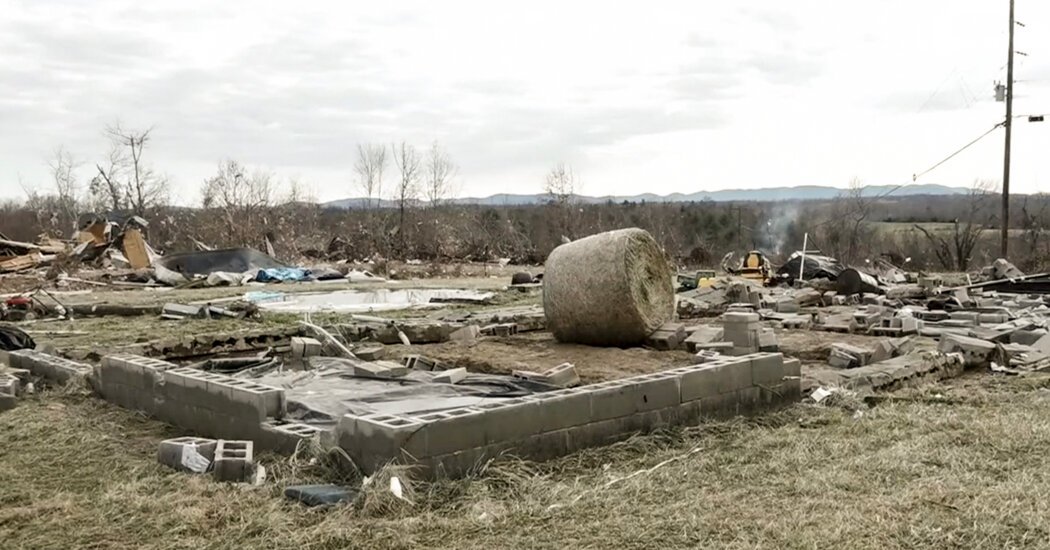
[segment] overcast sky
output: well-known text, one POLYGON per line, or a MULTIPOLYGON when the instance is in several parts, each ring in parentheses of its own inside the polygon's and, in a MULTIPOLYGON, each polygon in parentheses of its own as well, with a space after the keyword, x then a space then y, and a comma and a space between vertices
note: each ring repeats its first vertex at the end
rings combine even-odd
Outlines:
MULTIPOLYGON (((1003 104, 994 102, 992 81, 1005 79, 1007 0, 974 2, 951 0, 680 2, 270 2, 0 1, 0 198, 22 196, 22 184, 48 186, 46 160, 61 145, 85 163, 80 176, 86 181, 108 147, 101 133, 107 123, 156 128, 148 162, 171 177, 173 194, 180 203, 197 202, 199 185, 225 157, 307 182, 322 201, 361 194, 354 186, 355 144, 406 140, 422 147, 440 141, 459 164, 460 196, 540 192, 545 172, 559 160, 575 167, 589 195, 681 192, 805 184, 845 186, 854 176, 869 184, 901 184, 993 126, 1003 115, 1003 104)), ((1050 113, 1050 2, 1019 0, 1016 48, 1030 55, 1017 58, 1015 113, 1050 113)), ((1050 123, 1019 121, 1014 132, 1013 189, 1022 192, 1050 191, 1050 123)), ((1000 130, 919 181, 964 186, 978 178, 1001 180, 1003 136, 1000 130)))

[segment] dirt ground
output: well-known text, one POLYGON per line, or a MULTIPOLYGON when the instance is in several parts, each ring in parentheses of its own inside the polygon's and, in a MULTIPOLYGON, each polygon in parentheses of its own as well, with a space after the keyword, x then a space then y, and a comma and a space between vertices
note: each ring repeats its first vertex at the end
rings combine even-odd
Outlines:
POLYGON ((464 367, 473 372, 509 374, 514 370, 542 371, 566 362, 574 363, 583 383, 591 383, 664 370, 690 364, 693 355, 685 351, 658 351, 642 348, 619 349, 615 348, 600 348, 571 344, 557 343, 550 332, 538 331, 500 338, 483 338, 474 345, 465 345, 453 342, 420 346, 387 346, 388 356, 395 357, 415 353, 438 359, 455 367, 464 367))

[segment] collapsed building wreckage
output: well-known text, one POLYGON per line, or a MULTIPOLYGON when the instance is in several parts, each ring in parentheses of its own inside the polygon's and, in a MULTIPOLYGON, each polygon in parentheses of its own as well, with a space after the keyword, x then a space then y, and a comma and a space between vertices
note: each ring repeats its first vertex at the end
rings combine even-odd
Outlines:
MULTIPOLYGON (((542 305, 497 306, 491 309, 473 306, 411 318, 387 317, 350 309, 322 326, 308 319, 295 326, 260 328, 229 335, 205 334, 130 344, 105 352, 90 348, 61 350, 14 344, 4 359, 23 388, 32 376, 61 381, 82 377, 105 399, 191 431, 192 437, 164 442, 157 458, 182 470, 211 471, 220 480, 249 480, 256 451, 292 452, 308 439, 341 448, 365 474, 393 461, 414 464, 424 476, 463 475, 482 462, 507 453, 542 460, 660 428, 764 411, 795 402, 822 385, 877 392, 955 375, 970 366, 1014 373, 1050 367, 1050 339, 1046 332, 1047 305, 1044 296, 988 290, 986 282, 951 288, 935 277, 913 276, 881 265, 882 273, 851 269, 818 254, 795 255, 777 271, 775 287, 732 276, 716 278, 710 285, 674 294, 670 268, 645 232, 632 230, 590 237, 561 246, 550 256, 542 277, 511 285, 542 296, 542 305), (643 347, 690 358, 661 368, 606 380, 568 362, 541 369, 523 365, 496 372, 473 372, 474 361, 459 361, 449 350, 470 350, 486 342, 524 343, 549 330, 557 341, 597 346, 643 347), (813 331, 827 331, 830 344, 822 357, 787 357, 777 339, 813 331), (835 333, 863 334, 867 340, 838 341, 835 333)), ((184 272, 201 271, 194 258, 169 263, 184 272)), ((438 305, 442 297, 429 294, 424 305, 438 305)), ((307 301, 299 311, 320 311, 307 301)), ((1025 277, 1010 270, 1015 283, 1025 277)))

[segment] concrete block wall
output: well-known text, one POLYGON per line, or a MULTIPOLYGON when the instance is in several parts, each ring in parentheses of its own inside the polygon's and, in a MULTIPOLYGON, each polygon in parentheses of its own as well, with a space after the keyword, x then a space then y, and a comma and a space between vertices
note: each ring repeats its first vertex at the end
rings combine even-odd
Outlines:
POLYGON ((29 370, 32 374, 57 383, 63 384, 76 377, 87 376, 92 372, 92 367, 86 364, 55 356, 34 350, 25 349, 8 352, 8 362, 12 368, 29 370))
MULTIPOLYGON (((172 363, 135 355, 115 355, 104 357, 96 373, 96 390, 108 401, 126 408, 143 411, 162 421, 191 430, 198 435, 220 438, 278 441, 265 431, 264 424, 269 418, 282 418, 285 412, 285 395, 282 389, 220 374, 179 367, 172 363)), ((273 448, 267 444, 260 447, 273 448)))
POLYGON ((480 405, 418 415, 344 415, 336 429, 336 440, 364 472, 370 473, 390 461, 418 463, 429 476, 463 476, 478 464, 504 453, 539 460, 557 457, 580 449, 608 444, 640 432, 771 409, 800 400, 800 362, 784 359, 780 353, 756 353, 738 357, 726 357, 711 362, 582 387, 549 392, 480 405))

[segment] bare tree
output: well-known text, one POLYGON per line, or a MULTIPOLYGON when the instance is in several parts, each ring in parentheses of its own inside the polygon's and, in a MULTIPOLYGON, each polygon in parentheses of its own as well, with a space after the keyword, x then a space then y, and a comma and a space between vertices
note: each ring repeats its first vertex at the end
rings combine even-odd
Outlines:
POLYGON ((383 173, 387 164, 386 148, 382 145, 376 144, 357 144, 358 156, 354 167, 359 179, 358 184, 365 193, 368 207, 372 207, 372 198, 381 199, 383 173))
POLYGON ((163 203, 167 197, 167 179, 153 170, 144 160, 145 147, 151 139, 152 128, 141 130, 125 129, 118 123, 106 128, 106 132, 114 146, 121 147, 121 157, 127 172, 125 185, 127 202, 133 212, 138 215, 145 215, 147 211, 163 203))
POLYGON ((453 194, 453 181, 459 169, 452 160, 448 153, 435 141, 428 153, 425 169, 425 184, 424 193, 426 198, 431 206, 437 206, 453 194))
POLYGON ((923 234, 932 246, 935 255, 942 266, 948 270, 967 271, 981 235, 991 216, 988 211, 989 199, 995 187, 994 183, 983 181, 976 181, 971 187, 967 200, 967 206, 963 219, 957 218, 952 221, 950 233, 947 238, 940 232, 932 231, 916 223, 915 228, 923 234))
POLYGON ((399 144, 391 145, 394 165, 400 174, 395 191, 394 197, 398 204, 399 216, 399 235, 403 248, 405 240, 405 213, 408 206, 418 198, 422 165, 420 156, 415 147, 403 141, 399 144))
MULTIPOLYGON (((827 217, 820 225, 824 230, 815 232, 824 237, 823 245, 836 257, 848 265, 860 260, 860 256, 865 249, 864 243, 872 236, 872 229, 869 222, 873 214, 876 201, 872 198, 865 195, 866 186, 856 177, 849 182, 849 188, 839 195, 827 211, 827 217)), ((811 229, 811 239, 816 236, 811 229)))
POLYGON ((259 171, 249 174, 245 168, 235 160, 228 159, 220 162, 217 174, 205 181, 202 190, 202 204, 204 208, 218 208, 222 213, 227 237, 234 243, 245 244, 259 237, 264 228, 265 217, 273 200, 272 174, 264 171, 259 171))
POLYGON ((70 153, 61 146, 54 151, 52 159, 47 163, 51 174, 57 202, 56 220, 60 228, 75 230, 79 211, 79 187, 74 172, 79 165, 70 153))
POLYGON ((578 180, 572 167, 567 166, 563 163, 558 163, 547 174, 544 186, 544 192, 548 194, 550 201, 563 205, 572 202, 578 187, 578 180))
POLYGON ((285 204, 308 203, 313 203, 317 201, 316 195, 311 185, 293 177, 289 181, 288 190, 282 201, 285 204))
POLYGON ((580 183, 572 167, 559 162, 547 173, 543 189, 548 196, 548 204, 553 207, 552 217, 561 234, 561 241, 566 242, 575 237, 575 227, 578 225, 573 212, 576 196, 580 183))
POLYGON ((107 160, 103 163, 95 163, 97 174, 91 181, 89 185, 89 192, 97 208, 108 208, 114 211, 121 211, 126 206, 126 193, 127 187, 125 183, 121 181, 125 174, 127 163, 124 157, 123 145, 113 142, 110 149, 107 160))

